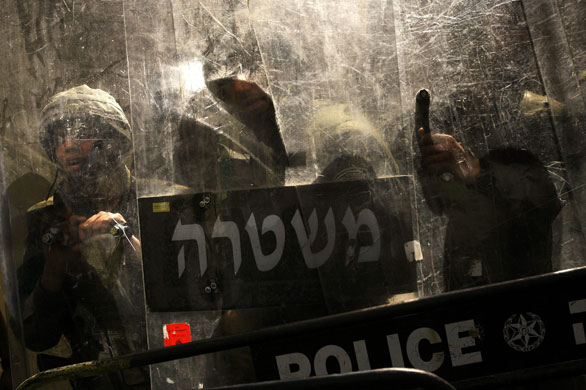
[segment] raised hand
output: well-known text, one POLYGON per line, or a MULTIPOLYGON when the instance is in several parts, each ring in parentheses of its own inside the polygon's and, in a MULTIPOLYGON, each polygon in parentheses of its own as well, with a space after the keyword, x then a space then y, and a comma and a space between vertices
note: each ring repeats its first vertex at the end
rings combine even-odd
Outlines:
POLYGON ((479 160, 466 151, 458 141, 453 136, 445 134, 432 134, 429 125, 429 117, 430 95, 426 90, 421 90, 416 97, 416 110, 415 117, 417 142, 422 156, 422 165, 425 173, 432 176, 437 176, 447 182, 455 178, 464 181, 471 181, 477 176, 480 171, 480 165, 479 160))

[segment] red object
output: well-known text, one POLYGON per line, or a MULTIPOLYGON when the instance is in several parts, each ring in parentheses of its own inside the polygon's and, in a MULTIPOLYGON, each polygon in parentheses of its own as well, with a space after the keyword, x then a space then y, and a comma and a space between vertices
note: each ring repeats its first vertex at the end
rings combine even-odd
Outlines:
POLYGON ((185 323, 177 323, 175 324, 167 324, 163 326, 164 346, 166 347, 175 345, 180 344, 192 342, 190 328, 189 324, 185 323))

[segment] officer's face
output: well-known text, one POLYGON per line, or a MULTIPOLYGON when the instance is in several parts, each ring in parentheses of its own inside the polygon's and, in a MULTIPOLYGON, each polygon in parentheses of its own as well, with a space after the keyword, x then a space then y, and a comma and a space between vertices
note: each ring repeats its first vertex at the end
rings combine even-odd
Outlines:
POLYGON ((94 141, 85 139, 77 139, 63 138, 56 147, 56 153, 57 161, 64 170, 70 172, 74 172, 80 170, 81 167, 87 164, 87 161, 94 145, 94 141))

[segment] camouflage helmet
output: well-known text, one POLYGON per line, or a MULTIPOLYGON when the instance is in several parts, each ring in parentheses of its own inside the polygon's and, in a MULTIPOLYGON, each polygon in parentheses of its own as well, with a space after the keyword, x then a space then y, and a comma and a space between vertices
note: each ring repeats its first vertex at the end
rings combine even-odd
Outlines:
MULTIPOLYGON (((130 150, 132 137, 129 123, 121 107, 112 96, 103 90, 90 88, 86 85, 82 85, 57 94, 51 97, 42 111, 40 130, 40 142, 48 156, 55 162, 55 150, 57 143, 57 136, 68 126, 67 121, 93 122, 100 125, 91 127, 89 136, 101 139, 119 139, 123 154, 130 150)), ((88 137, 87 133, 83 135, 77 132, 72 135, 79 138, 88 137)))
POLYGON ((365 115, 346 104, 333 102, 328 100, 318 100, 314 102, 315 112, 306 129, 307 134, 312 138, 314 144, 316 164, 320 170, 326 169, 336 158, 344 156, 342 160, 349 163, 356 160, 348 156, 358 156, 371 164, 386 163, 394 174, 399 173, 399 167, 391 151, 387 145, 380 130, 369 121, 365 115))

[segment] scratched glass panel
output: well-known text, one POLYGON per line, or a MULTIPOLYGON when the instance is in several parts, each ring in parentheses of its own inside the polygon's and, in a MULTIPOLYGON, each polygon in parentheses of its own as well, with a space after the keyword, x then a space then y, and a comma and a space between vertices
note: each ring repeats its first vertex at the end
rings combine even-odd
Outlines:
POLYGON ((382 1, 287 1, 278 3, 257 0, 250 2, 251 16, 263 55, 284 138, 290 151, 307 156, 305 167, 291 167, 288 177, 289 184, 313 183, 315 187, 298 187, 299 213, 291 222, 295 230, 293 238, 301 244, 303 265, 317 270, 327 313, 332 313, 387 303, 396 295, 414 295, 416 291, 415 265, 407 259, 405 245, 414 240, 411 219, 410 197, 412 193, 412 178, 398 175, 411 172, 410 142, 402 126, 400 89, 392 2, 382 1), (346 184, 325 184, 351 180, 346 184))
MULTIPOLYGON (((37 363, 62 364, 73 348, 63 339, 41 359, 25 346, 23 303, 28 293, 18 275, 26 247, 28 209, 64 183, 39 142, 40 111, 54 94, 82 84, 107 91, 118 101, 134 130, 134 158, 141 216, 146 282, 159 287, 145 292, 152 299, 148 321, 149 345, 153 348, 186 340, 169 335, 167 326, 189 324, 188 337, 198 339, 237 333, 284 322, 400 300, 405 294, 421 296, 526 275, 509 269, 488 275, 483 263, 531 257, 541 261, 530 274, 584 265, 584 226, 586 222, 584 96, 586 62, 583 1, 444 1, 231 0, 111 1, 68 0, 45 2, 21 0, 6 2, 0 29, 4 35, 0 64, 2 171, 10 215, 11 242, 3 245, 2 280, 8 311, 13 373, 17 382, 37 371, 37 363), (422 87, 431 90, 431 132, 451 134, 484 165, 485 175, 464 187, 444 170, 431 181, 425 176, 414 128, 415 95, 422 87), (525 204, 536 206, 522 227, 512 222, 525 204), (209 249, 207 265, 198 256, 193 236, 209 249), (166 195, 169 203, 148 201, 146 197, 166 195), (490 253, 496 248, 507 255, 499 260, 490 253), (422 244, 422 255, 416 249, 416 240, 422 244), (196 235, 199 222, 204 235, 196 235)), ((254 380, 251 352, 245 349, 152 366, 153 388, 213 386, 254 380)), ((142 273, 139 265, 118 278, 142 299, 142 273)), ((133 350, 145 349, 141 315, 121 321, 135 327, 133 350)), ((138 231, 136 214, 123 216, 138 231)), ((125 315, 123 298, 113 304, 125 315)), ((101 175, 99 183, 111 182, 112 176, 101 175)))
MULTIPOLYGON (((244 2, 196 1, 173 1, 164 3, 154 1, 145 3, 129 2, 126 11, 133 117, 138 142, 142 147, 136 162, 139 176, 184 185, 195 191, 229 189, 282 184, 287 157, 274 114, 273 104, 265 91, 267 83, 254 35, 248 24, 248 11, 244 2)), ((143 195, 162 195, 145 183, 139 183, 139 192, 143 195)))
MULTIPOLYGON (((557 269, 576 266, 576 257, 562 255, 582 252, 583 240, 581 229, 575 234, 571 221, 565 223, 557 199, 568 192, 566 176, 557 142, 556 128, 552 124, 552 116, 559 115, 559 104, 552 100, 550 109, 546 102, 546 92, 530 33, 521 1, 488 1, 420 2, 395 2, 400 74, 404 76, 401 83, 407 115, 413 116, 414 97, 418 89, 425 87, 431 91, 431 132, 450 134, 489 168, 483 170, 494 180, 494 186, 487 186, 476 180, 476 187, 461 187, 455 183, 424 181, 419 148, 414 146, 416 168, 419 172, 417 182, 428 195, 419 199, 419 225, 424 253, 424 272, 426 293, 434 293, 470 283, 482 283, 512 278, 522 274, 505 266, 517 260, 506 258, 521 248, 537 251, 544 264, 535 267, 542 273, 551 268, 557 269), (506 233, 508 223, 501 224, 501 213, 514 215, 512 191, 529 203, 542 204, 544 214, 539 226, 555 226, 553 239, 545 232, 543 236, 530 230, 537 229, 537 224, 524 226, 527 233, 512 240, 513 235, 506 233), (541 162, 534 165, 541 196, 549 201, 541 202, 531 196, 537 192, 523 190, 523 180, 506 181, 523 174, 512 169, 518 163, 523 166, 536 158, 541 162), (552 243, 552 248, 535 249, 531 244, 539 236, 552 243), (507 254, 502 258, 488 254, 493 247, 507 254), (502 233, 500 238, 485 234, 495 228, 502 233), (482 251, 467 250, 465 242, 471 243, 482 251), (494 197, 509 199, 501 205, 493 201, 494 197), (573 250, 564 245, 562 252, 562 242, 576 244, 573 250), (539 165, 547 168, 547 175, 539 165)), ((519 224, 526 218, 520 213, 519 224)))
POLYGON ((524 9, 542 82, 545 90, 544 96, 531 96, 531 99, 524 99, 526 108, 551 107, 551 121, 562 164, 547 167, 557 173, 563 178, 560 196, 564 205, 554 225, 554 249, 559 251, 557 262, 554 254, 554 269, 564 269, 583 265, 585 214, 584 205, 586 194, 584 190, 584 172, 585 152, 584 135, 586 131, 584 117, 586 113, 583 84, 581 74, 584 62, 584 33, 579 21, 584 13, 584 5, 579 2, 565 2, 545 1, 543 2, 523 2, 524 9))
POLYGON ((308 160, 303 169, 291 169, 288 179, 291 184, 310 183, 323 176, 327 167, 332 167, 345 156, 362 156, 379 176, 408 172, 409 160, 407 150, 409 144, 399 129, 401 108, 392 3, 385 1, 334 2, 330 1, 286 1, 279 4, 270 1, 256 0, 250 2, 251 15, 267 69, 272 95, 276 103, 282 132, 290 152, 304 154, 308 160))
POLYGON ((565 30, 566 38, 571 51, 571 55, 576 74, 581 87, 582 94, 584 94, 584 87, 586 80, 586 34, 582 23, 583 17, 586 13, 586 4, 582 1, 573 0, 575 1, 566 1, 558 3, 560 15, 565 30))
MULTIPOLYGON (((245 228, 252 207, 246 191, 252 188, 284 185, 288 157, 277 123, 274 108, 255 36, 249 24, 246 1, 174 1, 127 2, 126 14, 133 120, 139 153, 136 162, 139 175, 145 179, 137 188, 141 197, 193 193, 198 195, 160 200, 156 204, 166 204, 169 211, 154 211, 155 205, 146 198, 141 199, 142 234, 146 239, 143 249, 149 309, 150 346, 160 346, 164 342, 163 326, 175 323, 185 323, 191 326, 193 339, 236 333, 283 322, 279 311, 267 306, 269 301, 274 302, 279 295, 271 296, 267 282, 249 275, 254 263, 249 247, 241 250, 240 242, 247 238, 245 228), (168 183, 167 191, 159 192, 153 183, 168 183)), ((156 365, 152 367, 153 388, 190 387, 202 383, 205 387, 252 380, 253 371, 248 350, 156 365)), ((271 201, 264 208, 270 210, 271 201)))
MULTIPOLYGON (((2 136, 4 188, 10 216, 11 242, 4 243, 3 278, 9 278, 3 293, 9 302, 7 316, 12 359, 11 365, 14 385, 41 369, 147 349, 141 264, 134 250, 123 262, 113 249, 116 239, 110 235, 84 243, 76 251, 70 230, 58 222, 70 215, 87 218, 99 210, 120 211, 130 226, 137 227, 136 202, 131 176, 132 145, 128 127, 119 127, 125 146, 118 149, 117 136, 110 132, 112 123, 122 123, 129 114, 129 103, 126 52, 122 1, 95 2, 91 1, 65 1, 39 2, 26 1, 4 2, 1 29, 3 33, 0 84, 2 95, 2 136), (92 143, 91 153, 74 161, 57 151, 64 145, 57 142, 65 139, 92 143), (115 208, 94 209, 97 193, 107 188, 110 200, 124 198, 115 208), (50 301, 45 289, 50 278, 64 301, 50 301), (64 96, 75 96, 70 89, 84 84, 92 88, 77 89, 80 103, 78 112, 64 96), (59 253, 78 253, 67 258, 65 271, 57 266, 59 253), (69 95, 62 95, 50 109, 42 110, 54 95, 69 90, 69 95), (54 270, 59 276, 52 279, 44 270, 54 270), (58 244, 53 255, 43 249, 58 244), (105 162, 106 149, 112 151, 106 160, 120 162, 111 164, 105 162), (86 121, 90 116, 97 121, 86 121), (72 130, 66 134, 59 130, 72 130)), ((123 379, 148 386, 148 371, 133 377, 129 375, 123 379)), ((57 389, 72 388, 67 382, 49 387, 57 389)), ((110 381, 104 377, 95 382, 110 381)))

